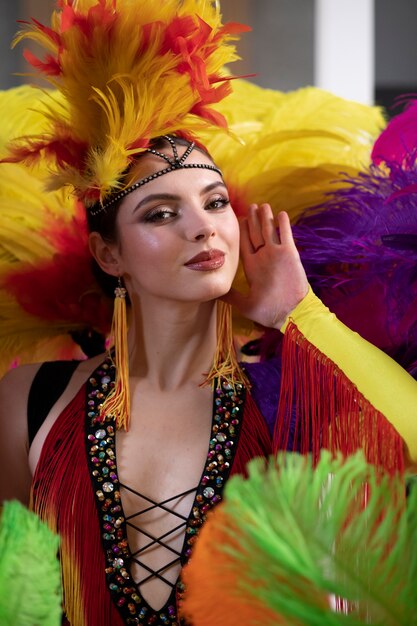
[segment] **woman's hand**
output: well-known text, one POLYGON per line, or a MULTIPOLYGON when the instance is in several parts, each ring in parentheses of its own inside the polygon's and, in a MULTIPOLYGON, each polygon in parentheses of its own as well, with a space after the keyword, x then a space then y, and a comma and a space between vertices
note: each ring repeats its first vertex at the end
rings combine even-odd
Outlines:
POLYGON ((244 316, 264 326, 279 329, 288 315, 305 296, 308 290, 308 281, 293 239, 289 218, 287 212, 280 212, 275 221, 270 204, 250 205, 247 219, 241 220, 241 256, 246 277, 250 288, 248 294, 244 295, 232 289, 223 299, 239 309, 244 316))

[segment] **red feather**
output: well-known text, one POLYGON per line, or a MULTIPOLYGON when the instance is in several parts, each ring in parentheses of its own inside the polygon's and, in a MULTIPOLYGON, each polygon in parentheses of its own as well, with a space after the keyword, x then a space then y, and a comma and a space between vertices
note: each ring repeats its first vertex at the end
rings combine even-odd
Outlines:
POLYGON ((215 41, 229 33, 241 32, 240 30, 249 30, 246 26, 233 23, 225 25, 216 36, 213 36, 213 29, 197 15, 197 22, 193 17, 176 17, 166 29, 164 41, 161 50, 161 54, 171 51, 182 58, 177 67, 177 71, 182 74, 189 74, 191 85, 200 96, 200 100, 193 108, 191 112, 200 115, 213 123, 223 127, 227 125, 224 117, 217 113, 206 109, 205 105, 218 102, 230 93, 229 79, 207 74, 207 60, 216 49, 215 41), (215 88, 211 85, 221 80, 225 83, 220 87, 215 88))
POLYGON ((252 31, 252 27, 241 23, 233 22, 227 22, 223 27, 219 29, 214 39, 216 41, 220 38, 227 34, 236 35, 241 33, 248 32, 252 31))
POLYGON ((201 118, 206 119, 212 123, 220 127, 227 128, 227 120, 222 114, 207 107, 203 103, 199 102, 191 109, 191 113, 201 117, 201 118))
POLYGON ((32 17, 31 21, 23 20, 17 20, 17 22, 23 24, 31 26, 35 25, 37 29, 44 33, 45 35, 59 47, 62 42, 60 35, 52 29, 40 23, 39 21, 32 17))
POLYGON ((110 9, 106 7, 106 3, 102 0, 100 0, 97 4, 91 7, 85 16, 72 5, 64 4, 61 16, 61 32, 63 33, 72 28, 77 28, 84 36, 88 43, 91 39, 94 31, 98 26, 101 30, 104 27, 111 28, 118 16, 114 6, 110 9))
POLYGON ((46 239, 54 245, 56 252, 53 258, 41 260, 36 265, 28 264, 8 273, 3 279, 2 283, 4 288, 15 297, 23 310, 36 317, 53 322, 73 323, 76 328, 83 325, 105 333, 109 331, 111 320, 111 313, 106 299, 98 286, 92 273, 91 258, 88 248, 85 218, 82 214, 79 206, 77 215, 68 224, 51 217, 43 233, 46 239))
POLYGON ((58 138, 49 140, 46 138, 33 139, 29 137, 24 138, 26 143, 21 146, 16 142, 11 145, 9 149, 9 156, 0 160, 0 162, 24 162, 28 164, 34 163, 42 157, 55 160, 59 166, 68 165, 82 171, 85 158, 87 147, 85 143, 76 140, 64 131, 62 135, 58 138))
POLYGON ((43 62, 37 57, 28 49, 24 49, 23 54, 26 61, 33 67, 43 73, 49 76, 57 76, 61 74, 62 70, 61 66, 58 60, 54 57, 50 55, 45 55, 43 62))

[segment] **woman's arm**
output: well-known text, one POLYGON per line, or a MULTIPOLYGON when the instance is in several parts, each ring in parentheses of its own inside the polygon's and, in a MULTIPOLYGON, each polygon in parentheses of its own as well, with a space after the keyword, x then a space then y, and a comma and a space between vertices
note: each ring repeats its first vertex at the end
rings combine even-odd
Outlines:
POLYGON ((290 313, 281 329, 284 333, 291 322, 295 324, 298 330, 306 340, 336 365, 355 386, 368 402, 390 422, 403 439, 406 447, 406 456, 409 463, 417 466, 417 383, 400 365, 379 349, 364 339, 357 333, 351 330, 338 320, 310 289, 306 297, 290 313))
POLYGON ((27 414, 27 404, 30 387, 39 365, 35 364, 19 367, 8 372, 0 382, 0 503, 5 500, 16 499, 28 506, 29 500, 31 477, 28 462, 28 437, 27 414))
MULTIPOLYGON (((241 250, 243 263, 249 286, 249 294, 243 295, 232 290, 226 300, 238 307, 243 315, 267 327, 280 329, 288 335, 289 322, 293 323, 297 330, 294 341, 297 345, 296 362, 289 363, 284 354, 283 370, 296 370, 303 353, 299 347, 304 341, 304 354, 312 355, 311 346, 316 349, 316 363, 327 363, 327 389, 323 392, 324 370, 309 374, 307 359, 303 365, 304 371, 298 379, 298 400, 306 421, 311 418, 312 413, 327 412, 328 395, 333 395, 337 383, 343 376, 337 374, 338 370, 342 372, 350 386, 354 403, 344 411, 348 417, 357 414, 357 420, 364 420, 366 408, 374 408, 380 415, 375 418, 371 432, 362 431, 365 438, 379 437, 384 418, 389 421, 404 440, 407 464, 417 465, 417 383, 404 369, 384 353, 349 329, 332 314, 311 291, 293 239, 288 216, 284 212, 278 215, 278 234, 270 205, 254 206, 250 210, 248 217, 242 222, 241 235, 241 250), (310 386, 303 409, 302 389, 310 386), (315 394, 314 384, 321 393, 315 394), (364 397, 359 397, 356 390, 364 397)), ((333 411, 334 423, 329 425, 331 436, 335 436, 335 428, 342 428, 341 420, 337 421, 334 404, 329 406, 329 412, 333 411)), ((289 376, 287 383, 290 405, 293 385, 296 379, 289 376)), ((349 438, 349 423, 347 419, 341 437, 349 438)), ((340 387, 335 399, 336 405, 345 389, 340 387)), ((313 437, 312 433, 307 433, 306 438, 313 437)), ((310 361, 311 370, 315 367, 310 361)), ((352 424, 352 431, 357 425, 352 424)))

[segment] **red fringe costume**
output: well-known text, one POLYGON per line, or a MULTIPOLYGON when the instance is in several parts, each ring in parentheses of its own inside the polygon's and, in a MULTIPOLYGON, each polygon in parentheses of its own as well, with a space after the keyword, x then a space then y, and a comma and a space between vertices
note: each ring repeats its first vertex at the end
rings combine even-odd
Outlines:
MULTIPOLYGON (((115 449, 115 420, 108 416, 102 423, 99 408, 114 377, 114 364, 109 360, 97 369, 56 421, 45 442, 34 478, 32 507, 62 538, 61 552, 65 611, 72 626, 114 626, 118 624, 178 624, 177 607, 183 590, 180 580, 165 606, 156 612, 144 601, 129 572, 129 550, 118 483, 115 449)), ((282 378, 274 445, 267 423, 251 393, 240 383, 234 389, 227 381, 215 388, 212 432, 206 464, 187 524, 181 560, 183 566, 189 557, 197 534, 209 510, 221 501, 223 487, 230 475, 244 473, 247 462, 257 456, 265 457, 278 448, 312 451, 317 458, 322 446, 349 454, 362 447, 368 460, 392 473, 404 470, 403 439, 380 411, 371 405, 364 395, 339 367, 302 335, 292 321, 286 331, 282 365, 282 378)), ((302 326, 306 305, 318 308, 314 326, 320 325, 320 313, 325 316, 330 343, 339 329, 344 333, 346 351, 359 350, 356 361, 368 357, 372 347, 337 321, 335 334, 333 318, 311 293, 292 313, 302 326)), ((378 360, 385 375, 399 376, 406 407, 415 392, 414 384, 408 389, 409 375, 378 350, 378 360)), ((247 365, 247 373, 254 383, 254 395, 270 393, 271 382, 266 375, 263 363, 247 365)), ((410 420, 409 431, 402 436, 410 443, 414 425, 410 420)), ((362 381, 365 389, 373 373, 362 381)))

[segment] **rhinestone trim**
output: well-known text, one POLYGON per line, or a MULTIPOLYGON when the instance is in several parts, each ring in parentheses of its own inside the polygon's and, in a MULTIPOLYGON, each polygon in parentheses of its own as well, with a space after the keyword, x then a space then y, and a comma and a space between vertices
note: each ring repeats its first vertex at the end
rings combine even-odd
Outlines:
MULTIPOLYGON (((179 626, 177 607, 184 591, 180 578, 166 603, 158 612, 151 608, 141 595, 139 588, 132 578, 129 567, 131 555, 127 539, 126 524, 120 494, 115 449, 116 426, 114 416, 106 416, 104 422, 100 421, 100 408, 106 396, 114 386, 115 366, 109 357, 94 373, 87 383, 86 446, 91 479, 94 492, 101 530, 101 537, 106 563, 105 573, 109 590, 113 600, 127 625, 179 626)), ((225 381, 214 390, 211 437, 205 466, 186 527, 180 563, 183 567, 190 557, 196 538, 209 510, 221 501, 224 486, 230 474, 240 435, 246 389, 238 383, 235 390, 225 381)))

